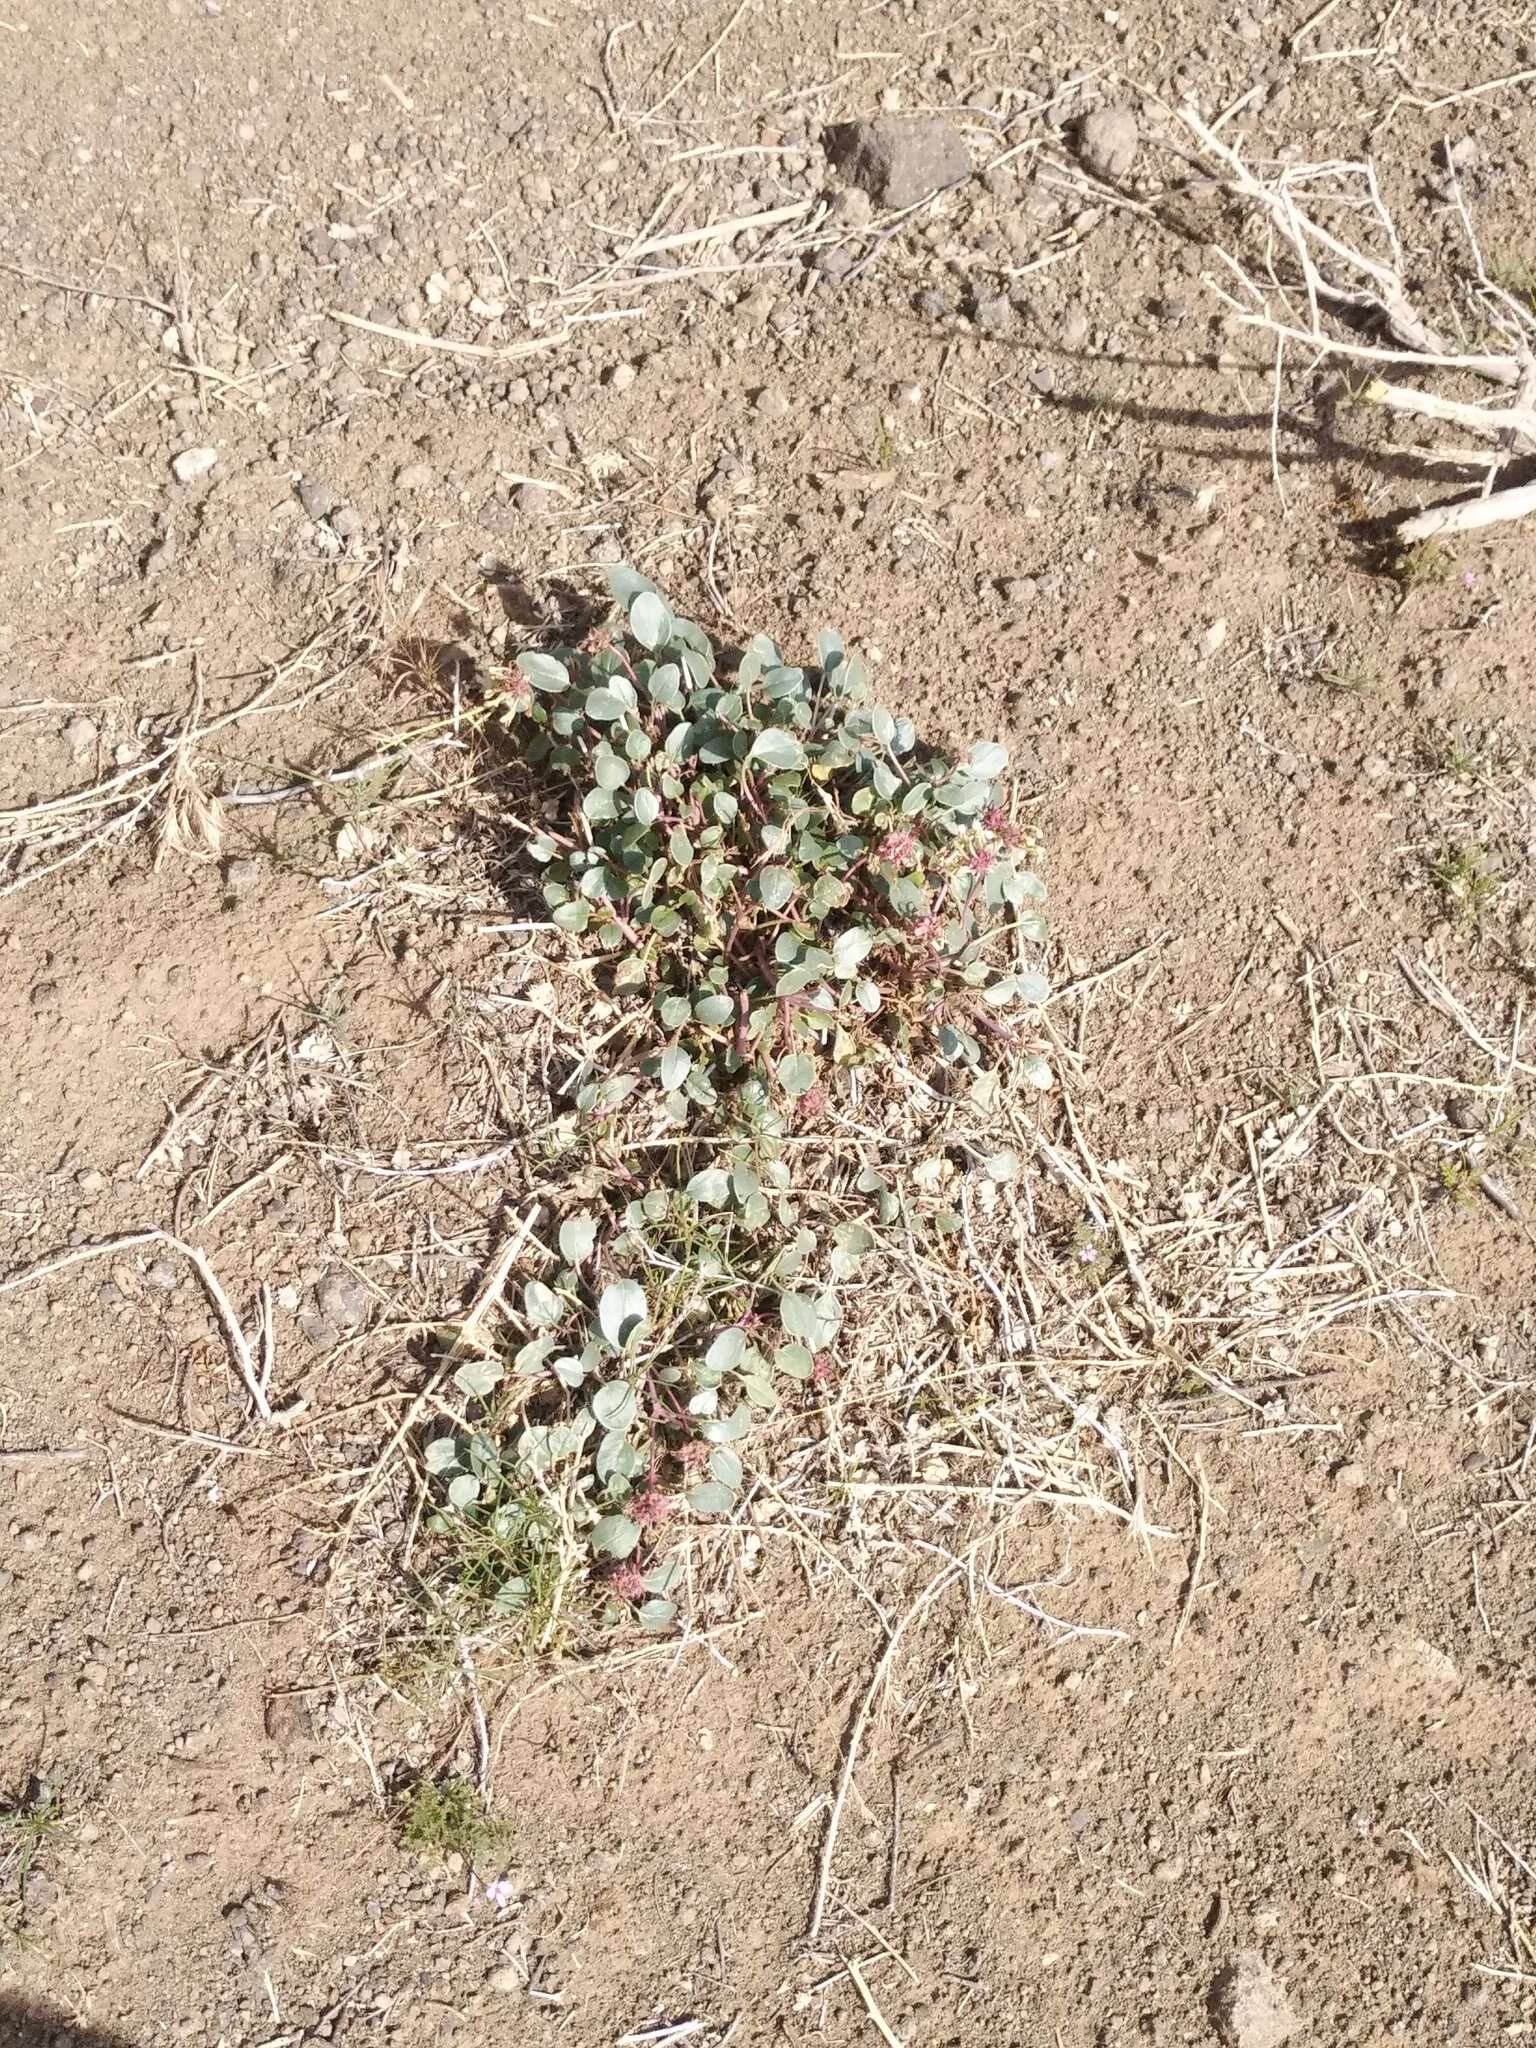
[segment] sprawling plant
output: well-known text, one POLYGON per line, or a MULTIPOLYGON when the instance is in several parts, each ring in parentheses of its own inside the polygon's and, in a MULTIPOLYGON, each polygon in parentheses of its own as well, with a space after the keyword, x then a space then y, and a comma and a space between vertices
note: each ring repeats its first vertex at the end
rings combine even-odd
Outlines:
MULTIPOLYGON (((534 1600, 543 1564, 568 1528, 608 1564, 608 1584, 653 1626, 670 1621, 675 1574, 664 1538, 680 1516, 728 1513, 743 1475, 739 1443, 786 1389, 824 1373, 840 1325, 835 1283, 876 1240, 862 1221, 818 1219, 793 1199, 778 1138, 828 1113, 839 1071, 889 1055, 971 1070, 973 1087, 990 1082, 988 1046, 1005 1043, 1037 1082, 1047 1070, 1019 1034, 1019 1013, 1044 1001, 1042 890, 1001 794, 1005 749, 980 742, 958 764, 921 745, 911 723, 872 701, 865 666, 834 634, 821 635, 815 666, 793 665, 761 634, 728 660, 641 575, 615 569, 610 626, 582 647, 524 651, 502 685, 543 805, 527 837, 555 928, 585 937, 610 963, 611 991, 631 1009, 629 1038, 575 1075, 576 1110, 600 1118, 651 1085, 693 1168, 600 1214, 567 1217, 550 1277, 528 1281, 522 1306, 527 1339, 509 1355, 482 1349, 457 1369, 476 1419, 426 1448, 444 1490, 443 1526, 462 1516, 492 1545, 494 1596, 509 1607, 534 1600)), ((858 1183, 873 1222, 890 1221, 897 1196, 869 1172, 858 1183)))

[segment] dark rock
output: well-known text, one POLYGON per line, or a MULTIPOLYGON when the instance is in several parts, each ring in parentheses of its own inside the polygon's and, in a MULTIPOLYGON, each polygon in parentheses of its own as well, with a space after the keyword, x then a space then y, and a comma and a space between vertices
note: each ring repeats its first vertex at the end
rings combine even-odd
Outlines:
POLYGON ((970 175, 970 161, 962 135, 948 121, 934 117, 883 117, 842 124, 828 130, 823 139, 829 157, 847 178, 880 203, 897 210, 916 205, 935 192, 959 183, 970 175))

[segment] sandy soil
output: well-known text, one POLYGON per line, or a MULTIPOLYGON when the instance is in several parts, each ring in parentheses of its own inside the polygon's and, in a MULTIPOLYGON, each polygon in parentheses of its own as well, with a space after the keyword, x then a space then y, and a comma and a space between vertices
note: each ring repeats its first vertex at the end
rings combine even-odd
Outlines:
MULTIPOLYGON (((1178 1331, 1149 1315, 1140 1363, 1066 1374, 1073 1436, 1135 1446, 1118 1516, 1036 1496, 979 1452, 988 1393, 917 1425, 872 1381, 783 1426, 754 1509, 703 1557, 685 1633, 553 1663, 489 1652, 480 1670, 498 1840, 468 1866, 402 1844, 398 1794, 416 1773, 475 1767, 474 1731, 452 1655, 407 1629, 390 1565, 410 1496, 366 1481, 421 1375, 420 1328, 467 1293, 540 1169, 526 1142, 549 1051, 520 1009, 539 968, 508 924, 504 849, 443 756, 292 802, 232 806, 221 859, 157 858, 151 831, 0 858, 0 1282, 69 1247, 159 1229, 205 1248, 243 1314, 271 1287, 278 1381, 315 1426, 255 1432, 196 1270, 157 1239, 0 1295, 0 2041, 698 2043, 1108 2044, 1505 2042, 1536 2026, 1529 1458, 1533 1409, 1523 1008, 1532 970, 1531 531, 1457 545, 1444 578, 1404 588, 1372 570, 1358 527, 1443 486, 1322 369, 1295 377, 1272 424, 1271 354, 1204 287, 1232 215, 1176 151, 1167 110, 1189 95, 1251 161, 1374 156, 1414 281, 1434 287, 1465 248, 1436 153, 1467 136, 1462 188, 1490 257, 1536 265, 1531 23, 1454 5, 1295 7, 687 7, 610 21, 573 6, 18 3, 0 42, 0 805, 12 812, 139 768, 194 718, 205 785, 250 793, 349 761, 443 707, 419 669, 387 659, 410 630, 469 651, 549 625, 622 554, 729 635, 839 625, 878 658, 886 695, 940 737, 1006 739, 1046 847, 1083 1137, 1149 1235, 1198 1219, 1250 1154, 1308 1128, 1252 1222, 1258 1257, 1359 1198, 1401 1222, 1359 1241, 1397 1305, 1331 1317, 1242 1404, 1182 1380, 1178 1331), (826 129, 885 110, 944 114, 981 172, 891 233, 826 159, 826 129), (1136 106, 1141 155, 1118 196, 1083 185, 1071 123, 1100 101, 1136 106), (822 1924, 807 1935, 844 1747, 868 1697, 822 1924), (1223 1974, 1256 1951, 1263 1995, 1224 2022, 1223 1974), (815 1488, 831 1443, 870 1481, 862 1495, 815 1488), (1473 917, 1444 865, 1459 854, 1490 882, 1473 917), (1148 209, 1177 186, 1182 236, 1148 209)), ((1317 1289, 1356 1269, 1337 1223, 1316 1240, 1317 1289)), ((999 1414, 1034 1398, 1016 1363, 997 1372, 999 1414)))

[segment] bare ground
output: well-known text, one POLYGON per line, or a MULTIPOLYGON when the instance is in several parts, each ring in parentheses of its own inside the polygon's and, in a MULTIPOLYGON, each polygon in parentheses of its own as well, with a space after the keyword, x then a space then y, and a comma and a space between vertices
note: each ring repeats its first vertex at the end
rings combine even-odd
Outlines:
POLYGON ((1201 284, 1233 222, 1157 115, 1190 94, 1250 160, 1374 155, 1420 285, 1461 261, 1435 150, 1471 136, 1463 184, 1486 251, 1532 263, 1530 22, 1456 7, 1292 9, 679 10, 620 25, 576 10, 222 7, 10 10, 0 231, 0 802, 9 807, 0 888, 0 1275, 121 1235, 160 1230, 203 1249, 248 1328, 271 1287, 275 1394, 309 1402, 291 1431, 254 1430, 214 1303, 176 1247, 147 1240, 0 1292, 2 2039, 669 2042, 1203 2043, 1222 1971, 1260 1951, 1310 2040, 1503 2042, 1532 2026, 1529 1177, 1524 1009, 1531 964, 1530 535, 1515 526, 1406 589, 1371 571, 1357 529, 1445 483, 1320 374, 1296 376, 1275 416, 1268 353, 1201 284), (486 1756, 452 1640, 422 1622, 396 1569, 417 1497, 390 1439, 422 1388, 421 1330, 467 1296, 545 1172, 537 1138, 567 1053, 559 949, 527 931, 483 756, 453 747, 452 669, 395 658, 411 636, 482 659, 575 606, 622 553, 723 633, 839 626, 877 653, 889 697, 941 736, 1006 739, 1051 865, 1061 1087, 1008 1113, 1015 1180, 913 1127, 913 1187, 971 1203, 973 1261, 886 1275, 837 1386, 774 1426, 744 1515, 693 1542, 684 1627, 540 1660, 510 1636, 474 1638, 486 1756), (946 112, 989 172, 880 239, 820 151, 825 126, 887 106, 946 112), (164 851, 139 772, 190 723, 198 787, 269 794, 414 734, 410 759, 286 801, 230 806, 218 861, 164 851), (502 1835, 467 1867, 404 1846, 398 1804, 414 1776, 482 1767, 502 1835), (1143 154, 1120 200, 1084 186, 1063 121, 1102 96, 1139 105, 1143 154), (46 803, 118 776, 95 841, 46 803), (208 446, 212 473, 177 484, 173 457, 208 446), (1175 187, 1184 234, 1144 211, 1175 187), (953 1287, 942 1345, 923 1296, 953 1287))

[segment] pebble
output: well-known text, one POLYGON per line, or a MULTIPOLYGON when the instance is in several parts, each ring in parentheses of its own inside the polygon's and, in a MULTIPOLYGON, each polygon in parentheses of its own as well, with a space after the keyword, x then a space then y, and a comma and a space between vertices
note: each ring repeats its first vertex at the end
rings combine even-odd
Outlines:
POLYGON ((520 1993, 525 1987, 525 1979, 522 1971, 515 1964, 504 1964, 490 1971, 485 1980, 487 1990, 500 1994, 520 1993))
POLYGON ((970 175, 970 159, 963 136, 948 120, 934 117, 884 118, 846 123, 828 130, 823 139, 829 157, 852 183, 883 205, 898 210, 921 203, 935 192, 961 182, 970 175))
POLYGON ((364 530, 365 522, 362 514, 350 504, 341 504, 330 514, 330 524, 333 531, 343 542, 358 538, 364 530))
POLYGON ((158 1258, 150 1263, 145 1272, 146 1283, 161 1292, 171 1292, 178 1285, 179 1275, 175 1262, 165 1258, 158 1258))
POLYGON ((1077 150, 1080 159, 1089 171, 1108 182, 1119 183, 1129 176, 1139 149, 1139 125, 1134 110, 1123 105, 1096 110, 1084 117, 1078 129, 1077 150))
POLYGON ((1363 1490, 1369 1484, 1369 1476, 1364 1466, 1356 1462, 1349 1462, 1338 1467, 1333 1474, 1335 1484, 1342 1490, 1356 1492, 1363 1490))
POLYGON ((1361 765, 1361 772, 1364 778, 1375 785, 1382 786, 1390 782, 1393 773, 1390 763, 1379 752, 1365 755, 1361 765))
POLYGON ((23 1552, 34 1553, 43 1549, 48 1541, 45 1532, 33 1526, 24 1526, 16 1532, 15 1539, 17 1548, 23 1552))
POLYGON ((93 757, 100 737, 98 728, 92 720, 83 716, 75 716, 63 728, 62 737, 74 760, 80 763, 89 762, 93 757))
POLYGON ((219 457, 217 448, 201 446, 185 450, 174 457, 171 465, 173 474, 177 481, 185 484, 197 481, 209 475, 218 463, 219 457))
POLYGON ((905 407, 914 408, 922 404, 924 396, 924 387, 918 382, 905 382, 894 387, 892 395, 895 402, 905 407))
POLYGON ((1071 306, 1063 317, 1060 329, 1060 339, 1063 347, 1073 350, 1080 349, 1087 340, 1089 333, 1089 322, 1081 307, 1071 306))
POLYGON ((176 553, 175 533, 167 529, 160 540, 149 549, 143 558, 142 573, 146 579, 154 578, 173 564, 176 553))
POLYGON ((108 1186, 106 1176, 96 1169, 84 1169, 76 1175, 76 1186, 83 1194, 92 1195, 101 1193, 108 1186))
POLYGON ((412 463, 397 470, 394 481, 397 488, 403 492, 414 493, 429 489, 433 480, 433 471, 427 463, 412 463))
POLYGON ((1231 2048, 1280 2048, 1300 2031, 1301 2022, 1290 2004, 1284 1989, 1258 1950, 1240 1950, 1213 1986, 1210 2003, 1220 2034, 1231 2048))
POLYGON ((356 1329, 366 1320, 372 1303, 372 1296, 366 1285, 353 1274, 341 1268, 331 1267, 324 1273, 315 1288, 315 1304, 321 1316, 329 1323, 343 1330, 356 1329))
POLYGON ((298 497, 307 516, 316 523, 325 518, 337 507, 337 496, 330 486, 315 478, 305 476, 300 478, 296 488, 298 497))
POLYGON ((1011 326, 1014 310, 1005 294, 985 294, 975 297, 971 315, 975 325, 982 333, 1002 333, 1011 326))
POLYGON ((235 895, 259 882, 261 872, 260 863, 251 857, 235 857, 227 860, 224 867, 224 880, 227 888, 235 895))
POLYGON ((787 396, 776 387, 769 386, 759 391, 753 402, 755 410, 764 417, 776 419, 785 417, 790 412, 790 402, 787 396))
POLYGON ((553 495, 546 487, 534 482, 526 482, 521 484, 514 495, 514 502, 518 510, 526 516, 537 516, 549 512, 553 504, 553 495))
POLYGON ((622 393, 630 389, 637 379, 638 371, 635 365, 629 362, 621 362, 612 366, 605 381, 614 392, 622 393))

